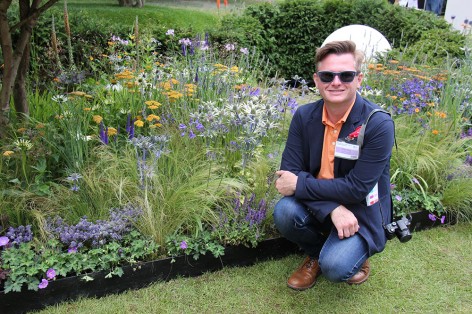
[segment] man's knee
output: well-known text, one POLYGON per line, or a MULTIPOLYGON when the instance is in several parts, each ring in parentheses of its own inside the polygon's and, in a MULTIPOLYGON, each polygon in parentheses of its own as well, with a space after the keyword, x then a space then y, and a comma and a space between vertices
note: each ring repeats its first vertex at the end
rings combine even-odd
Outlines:
POLYGON ((296 225, 301 223, 300 218, 301 212, 304 211, 301 207, 302 206, 295 198, 291 197, 284 197, 278 201, 274 208, 273 216, 274 218, 274 223, 278 229, 282 233, 288 229, 292 229, 296 225))

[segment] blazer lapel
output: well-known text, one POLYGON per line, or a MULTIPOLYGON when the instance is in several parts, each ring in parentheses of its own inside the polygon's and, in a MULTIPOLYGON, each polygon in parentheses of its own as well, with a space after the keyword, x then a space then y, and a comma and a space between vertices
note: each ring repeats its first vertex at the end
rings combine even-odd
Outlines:
MULTIPOLYGON (((364 103, 364 99, 356 92, 356 99, 353 107, 346 121, 343 125, 340 133, 338 138, 341 139, 346 137, 355 130, 355 128, 362 124, 362 115, 365 107, 364 103)), ((335 157, 334 164, 334 176, 338 178, 338 172, 341 160, 341 159, 335 157)))

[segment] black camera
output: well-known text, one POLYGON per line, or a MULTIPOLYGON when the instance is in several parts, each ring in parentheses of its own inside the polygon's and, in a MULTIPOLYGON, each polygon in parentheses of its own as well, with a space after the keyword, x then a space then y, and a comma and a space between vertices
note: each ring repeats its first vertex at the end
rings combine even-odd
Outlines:
POLYGON ((386 235, 389 240, 394 238, 396 236, 398 237, 399 241, 404 243, 405 242, 409 241, 412 237, 411 233, 408 227, 411 223, 410 219, 406 218, 407 217, 402 217, 402 218, 387 225, 384 228, 386 232, 386 235))

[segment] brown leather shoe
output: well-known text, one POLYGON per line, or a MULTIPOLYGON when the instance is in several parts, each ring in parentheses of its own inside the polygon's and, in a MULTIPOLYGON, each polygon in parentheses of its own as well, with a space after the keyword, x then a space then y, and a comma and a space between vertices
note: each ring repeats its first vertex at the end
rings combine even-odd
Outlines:
POLYGON ((307 256, 301 265, 290 277, 287 282, 288 287, 299 291, 307 289, 312 287, 315 283, 317 278, 321 273, 320 266, 319 268, 318 260, 308 257, 307 256))
POLYGON ((353 276, 349 279, 347 281, 348 284, 354 284, 358 285, 361 284, 367 280, 370 274, 370 263, 368 259, 367 259, 361 267, 359 271, 353 276))

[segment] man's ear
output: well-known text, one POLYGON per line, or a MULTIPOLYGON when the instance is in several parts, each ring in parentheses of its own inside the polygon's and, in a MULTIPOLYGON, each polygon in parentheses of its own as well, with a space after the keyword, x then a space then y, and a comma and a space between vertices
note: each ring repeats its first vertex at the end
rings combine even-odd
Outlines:
POLYGON ((357 75, 357 80, 358 88, 360 88, 362 84, 363 78, 364 76, 362 72, 357 75))
POLYGON ((316 72, 313 74, 313 78, 314 84, 317 88, 317 82, 316 84, 317 76, 316 72))

